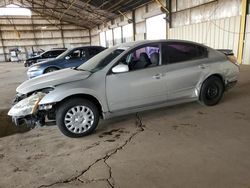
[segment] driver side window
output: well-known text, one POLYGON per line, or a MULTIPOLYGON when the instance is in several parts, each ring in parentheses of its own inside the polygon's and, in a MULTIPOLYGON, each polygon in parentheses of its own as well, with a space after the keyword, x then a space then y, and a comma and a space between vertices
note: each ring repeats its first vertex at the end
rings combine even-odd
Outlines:
POLYGON ((160 52, 159 54, 160 49, 158 45, 148 45, 150 46, 145 46, 135 50, 130 53, 121 60, 121 63, 129 65, 128 66, 130 71, 138 70, 146 68, 158 66, 159 64, 159 60, 160 52))
POLYGON ((81 50, 77 50, 73 51, 69 56, 70 56, 70 59, 77 59, 81 58, 81 50))

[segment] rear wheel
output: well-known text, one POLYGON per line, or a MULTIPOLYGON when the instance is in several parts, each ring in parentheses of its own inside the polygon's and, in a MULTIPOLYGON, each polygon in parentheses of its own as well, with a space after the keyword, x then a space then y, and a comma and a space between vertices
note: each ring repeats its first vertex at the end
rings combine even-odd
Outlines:
POLYGON ((57 125, 61 132, 65 135, 73 138, 82 137, 87 135, 93 132, 96 128, 98 124, 99 120, 99 112, 95 104, 87 100, 79 98, 75 98, 67 101, 61 104, 58 109, 56 115, 56 119, 57 125))
POLYGON ((59 69, 54 67, 50 67, 48 68, 43 72, 46 73, 53 72, 59 69))
POLYGON ((223 95, 224 91, 223 83, 221 79, 219 77, 213 76, 205 80, 205 81, 202 86, 200 96, 200 100, 204 105, 211 106, 215 105, 219 103, 223 95))

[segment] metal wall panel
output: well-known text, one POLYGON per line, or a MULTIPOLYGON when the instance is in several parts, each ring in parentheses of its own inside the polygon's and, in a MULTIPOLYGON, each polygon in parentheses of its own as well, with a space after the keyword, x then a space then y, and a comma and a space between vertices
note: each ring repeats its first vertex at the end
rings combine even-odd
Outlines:
POLYGON ((199 0, 201 1, 195 0, 171 0, 177 2, 177 12, 173 12, 172 17, 172 26, 170 27, 178 27, 180 26, 192 24, 204 22, 210 20, 215 20, 224 18, 228 17, 237 16, 241 14, 241 0, 199 0))
POLYGON ((40 48, 46 50, 57 47, 63 47, 63 42, 66 47, 70 48, 76 46, 89 44, 90 42, 89 30, 70 24, 62 22, 60 23, 55 20, 47 20, 39 16, 34 13, 32 18, 19 17, 17 18, 8 18, 0 17, 0 27, 3 43, 3 48, 0 40, 0 62, 4 61, 4 53, 9 60, 9 50, 13 48, 17 47, 21 50, 21 54, 18 56, 21 60, 26 58, 27 53, 32 52, 32 46, 35 50, 40 48), (62 27, 62 29, 59 28, 62 27))
POLYGON ((247 16, 246 25, 245 40, 244 46, 243 57, 243 63, 246 64, 250 65, 250 14, 248 15, 247 16))
MULTIPOLYGON (((217 20, 213 20, 206 22, 189 25, 175 28, 170 28, 169 33, 169 38, 172 39, 177 39, 188 40, 197 42, 202 43, 216 49, 219 48, 232 49, 237 56, 238 49, 238 45, 240 28, 240 16, 236 16, 234 17, 221 19, 217 20)), ((248 25, 250 25, 250 22, 248 18, 248 25)))

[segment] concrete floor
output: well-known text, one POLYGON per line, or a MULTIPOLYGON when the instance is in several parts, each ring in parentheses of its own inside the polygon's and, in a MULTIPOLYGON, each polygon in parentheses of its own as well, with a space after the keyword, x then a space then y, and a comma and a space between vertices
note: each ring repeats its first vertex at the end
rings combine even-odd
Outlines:
POLYGON ((0 63, 0 98, 1 96, 0 103, 0 109, 8 109, 11 105, 14 95, 15 97, 16 91, 16 87, 21 84, 24 80, 27 80, 27 74, 26 76, 27 67, 26 69, 23 65, 23 63, 0 63))
POLYGON ((0 138, 0 187, 85 187, 150 187, 188 187, 192 188, 196 187, 231 188, 237 187, 250 188, 250 70, 250 66, 242 66, 239 84, 234 88, 226 93, 221 103, 213 107, 206 107, 197 103, 193 103, 155 110, 105 121, 102 122, 94 134, 80 139, 71 139, 61 135, 56 126, 37 128, 26 133, 0 138))

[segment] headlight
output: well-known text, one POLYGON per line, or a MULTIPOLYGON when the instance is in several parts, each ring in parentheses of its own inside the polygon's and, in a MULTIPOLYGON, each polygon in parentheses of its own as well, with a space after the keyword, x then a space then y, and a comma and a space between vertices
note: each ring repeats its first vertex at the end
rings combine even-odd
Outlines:
POLYGON ((40 101, 45 95, 45 93, 39 92, 35 94, 34 94, 29 97, 22 100, 12 107, 8 113, 9 117, 10 116, 20 117, 30 115, 34 113, 38 106, 38 104, 40 101))
POLYGON ((34 66, 28 69, 30 70, 27 71, 36 71, 41 67, 37 65, 35 66, 34 66))

